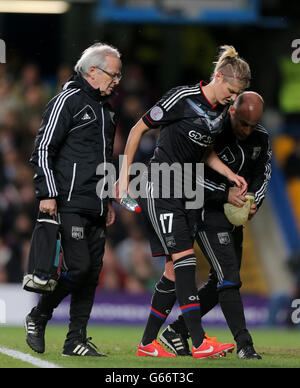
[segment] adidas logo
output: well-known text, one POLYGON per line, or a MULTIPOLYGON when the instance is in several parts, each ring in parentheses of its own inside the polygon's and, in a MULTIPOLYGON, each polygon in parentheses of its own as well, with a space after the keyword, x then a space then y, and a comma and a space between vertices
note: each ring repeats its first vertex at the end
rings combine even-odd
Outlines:
POLYGON ((81 356, 85 356, 85 355, 89 350, 89 348, 81 345, 78 345, 73 351, 73 353, 81 356))
POLYGON ((81 120, 87 120, 91 119, 91 118, 88 113, 85 113, 83 117, 82 116, 81 120))

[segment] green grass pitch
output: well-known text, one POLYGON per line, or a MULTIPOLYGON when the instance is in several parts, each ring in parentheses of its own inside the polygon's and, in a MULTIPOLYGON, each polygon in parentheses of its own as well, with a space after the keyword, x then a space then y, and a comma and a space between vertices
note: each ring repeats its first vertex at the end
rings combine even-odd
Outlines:
MULTIPOLYGON (((190 357, 177 357, 176 359, 144 357, 140 358, 136 357, 136 349, 142 335, 143 327, 122 327, 90 326, 87 334, 93 338, 92 342, 96 344, 102 352, 107 354, 108 358, 62 357, 61 352, 67 328, 66 326, 57 326, 49 324, 46 331, 46 351, 42 356, 29 349, 25 341, 25 332, 23 328, 0 326, 0 347, 12 349, 37 357, 42 360, 50 362, 65 368, 185 368, 300 368, 300 334, 299 329, 289 330, 261 329, 251 330, 256 349, 262 356, 263 360, 238 360, 235 352, 223 358, 203 360, 194 360, 190 357)), ((0 353, 0 368, 29 368, 33 366, 0 353)), ((209 328, 208 335, 217 337, 221 342, 232 342, 232 337, 228 329, 219 329, 209 328)))

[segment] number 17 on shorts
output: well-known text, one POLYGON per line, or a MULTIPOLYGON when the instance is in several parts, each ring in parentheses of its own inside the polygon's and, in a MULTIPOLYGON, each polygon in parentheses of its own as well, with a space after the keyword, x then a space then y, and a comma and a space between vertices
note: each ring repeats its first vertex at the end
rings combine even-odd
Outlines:
POLYGON ((160 215, 160 219, 162 230, 164 234, 168 233, 172 233, 173 221, 173 213, 165 213, 160 215))

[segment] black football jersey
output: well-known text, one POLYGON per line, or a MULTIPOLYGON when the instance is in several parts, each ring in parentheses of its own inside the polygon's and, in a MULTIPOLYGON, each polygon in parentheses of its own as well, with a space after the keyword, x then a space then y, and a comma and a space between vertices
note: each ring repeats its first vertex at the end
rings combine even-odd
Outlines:
MULTIPOLYGON (((272 151, 269 136, 267 131, 259 122, 255 127, 253 132, 244 140, 238 140, 233 131, 229 113, 223 125, 223 131, 216 138, 214 146, 215 151, 221 160, 234 172, 244 177, 248 184, 248 192, 253 192, 255 196, 255 203, 260 207, 266 194, 267 189, 271 176, 271 165, 272 151)), ((223 212, 223 205, 227 200, 229 187, 228 180, 207 166, 205 166, 205 179, 201 183, 198 179, 197 183, 201 185, 205 188, 205 201, 207 207, 212 207, 214 210, 219 209, 223 212)))
POLYGON ((217 134, 221 131, 224 119, 228 110, 228 106, 224 106, 219 104, 213 105, 208 101, 203 92, 202 87, 205 83, 203 81, 193 86, 181 86, 172 89, 163 96, 161 100, 146 113, 142 118, 145 124, 150 128, 161 127, 157 144, 151 161, 161 163, 165 162, 169 164, 176 163, 198 163, 202 161, 206 149, 213 144, 217 134))

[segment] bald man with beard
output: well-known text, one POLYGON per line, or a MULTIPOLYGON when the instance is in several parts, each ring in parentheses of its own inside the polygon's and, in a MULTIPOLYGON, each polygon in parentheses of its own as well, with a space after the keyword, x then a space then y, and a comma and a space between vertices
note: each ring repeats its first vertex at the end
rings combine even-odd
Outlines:
MULTIPOLYGON (((222 176, 205 166, 204 182, 196 182, 205 187, 204 206, 199 212, 198 230, 195 239, 211 266, 209 280, 198 292, 202 317, 219 303, 237 346, 237 354, 239 359, 261 359, 260 355, 254 349, 252 338, 246 326, 243 303, 239 291, 242 285, 240 278, 240 273, 243 245, 243 226, 237 227, 230 223, 224 213, 224 204, 228 202, 236 206, 243 206, 246 200, 237 187, 233 187, 222 176)), ((254 194, 255 200, 251 207, 249 215, 249 220, 256 214, 264 199, 271 174, 271 151, 268 133, 264 127, 259 123, 263 114, 264 100, 258 93, 248 91, 241 94, 230 108, 225 122, 223 131, 217 137, 214 148, 221 160, 236 173, 244 177, 248 184, 248 191, 254 194)), ((184 323, 183 317, 179 316, 177 320, 168 326, 160 336, 160 340, 178 355, 190 355, 188 342, 189 334, 184 323)))

